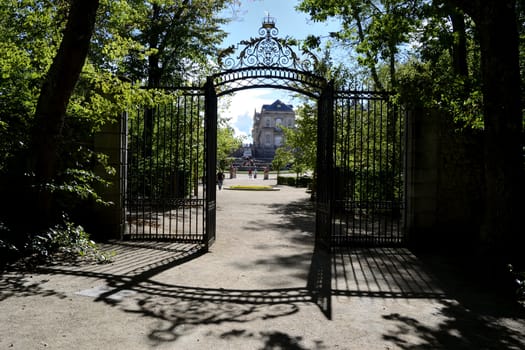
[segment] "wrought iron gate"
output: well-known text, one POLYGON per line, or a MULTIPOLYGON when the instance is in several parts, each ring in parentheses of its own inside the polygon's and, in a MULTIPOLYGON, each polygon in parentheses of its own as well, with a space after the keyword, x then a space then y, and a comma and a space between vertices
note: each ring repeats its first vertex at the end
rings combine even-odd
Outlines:
POLYGON ((405 195, 403 179, 404 169, 404 141, 405 119, 401 109, 394 104, 387 93, 368 91, 341 91, 335 91, 334 99, 333 128, 333 166, 331 178, 334 187, 332 206, 332 224, 331 241, 333 245, 361 244, 372 245, 389 245, 402 244, 404 240, 404 229, 405 195))
POLYGON ((202 88, 173 90, 172 98, 152 108, 141 108, 129 113, 127 142, 126 225, 125 238, 138 239, 171 240, 208 244, 215 239, 215 222, 216 198, 215 185, 217 118, 217 97, 248 88, 267 87, 292 90, 318 101, 318 138, 316 181, 316 242, 326 248, 339 245, 356 244, 389 245, 403 243, 404 197, 404 115, 391 100, 389 94, 366 91, 337 90, 330 82, 312 72, 316 59, 312 54, 302 61, 289 45, 289 41, 275 37, 278 32, 272 18, 268 16, 259 32, 262 38, 252 39, 236 58, 228 57, 234 48, 227 49, 220 59, 223 70, 209 77, 202 88))
MULTIPOLYGON (((205 135, 208 128, 215 128, 215 124, 208 126, 205 117, 205 95, 203 89, 180 89, 173 92, 167 100, 153 107, 138 108, 128 114, 126 204, 126 227, 123 238, 134 239, 175 240, 182 242, 208 243, 208 212, 209 198, 206 194, 207 185, 203 180, 207 178, 209 153, 205 146, 205 135)), ((215 166, 210 171, 215 172, 215 166)))

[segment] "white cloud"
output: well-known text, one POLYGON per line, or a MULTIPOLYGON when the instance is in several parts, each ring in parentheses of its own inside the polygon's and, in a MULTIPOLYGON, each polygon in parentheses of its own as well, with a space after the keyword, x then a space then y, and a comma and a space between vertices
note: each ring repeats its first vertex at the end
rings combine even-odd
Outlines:
POLYGON ((229 118, 229 123, 235 131, 236 136, 247 135, 245 143, 252 143, 251 131, 253 120, 254 111, 260 111, 263 104, 272 104, 276 99, 280 99, 286 103, 291 103, 292 98, 289 92, 281 90, 257 88, 259 89, 250 89, 237 92, 232 96, 223 97, 219 99, 219 117, 229 118))

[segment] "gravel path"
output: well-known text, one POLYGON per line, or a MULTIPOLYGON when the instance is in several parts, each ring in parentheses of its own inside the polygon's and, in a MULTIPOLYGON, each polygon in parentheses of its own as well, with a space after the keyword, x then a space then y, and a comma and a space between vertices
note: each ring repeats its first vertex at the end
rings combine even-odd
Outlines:
POLYGON ((280 186, 278 191, 236 191, 226 189, 233 184, 275 184, 275 180, 250 180, 242 176, 237 179, 225 181, 225 189, 217 193, 217 239, 209 253, 202 254, 195 245, 166 243, 116 242, 104 246, 117 252, 114 263, 106 265, 58 265, 42 268, 35 272, 12 271, 3 273, 0 279, 0 349, 320 349, 525 349, 525 321, 519 309, 500 300, 462 276, 456 277, 454 262, 415 255, 407 249, 378 248, 366 249, 341 249, 328 256, 314 252, 313 238, 315 222, 311 203, 303 189, 280 186), (318 285, 324 279, 330 285, 318 285), (332 298, 324 298, 327 291, 332 298))

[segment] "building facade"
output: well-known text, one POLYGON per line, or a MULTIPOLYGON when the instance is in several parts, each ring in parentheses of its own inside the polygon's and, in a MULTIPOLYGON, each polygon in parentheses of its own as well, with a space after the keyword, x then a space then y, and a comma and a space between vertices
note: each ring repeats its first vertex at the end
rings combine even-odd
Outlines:
POLYGON ((260 112, 254 111, 252 134, 253 144, 253 154, 257 158, 273 159, 276 149, 284 143, 284 135, 282 127, 295 128, 295 113, 292 105, 286 104, 279 100, 277 100, 271 104, 267 104, 263 105, 260 112))

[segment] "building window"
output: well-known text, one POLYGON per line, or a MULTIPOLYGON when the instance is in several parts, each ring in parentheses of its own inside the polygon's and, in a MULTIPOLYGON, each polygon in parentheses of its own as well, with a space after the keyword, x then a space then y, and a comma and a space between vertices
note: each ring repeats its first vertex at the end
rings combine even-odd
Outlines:
POLYGON ((266 127, 270 127, 270 119, 268 118, 266 118, 266 127))
POLYGON ((271 136, 270 134, 266 134, 266 144, 269 145, 271 144, 271 136))
POLYGON ((276 121, 276 127, 282 125, 282 120, 279 118, 277 118, 276 121))

